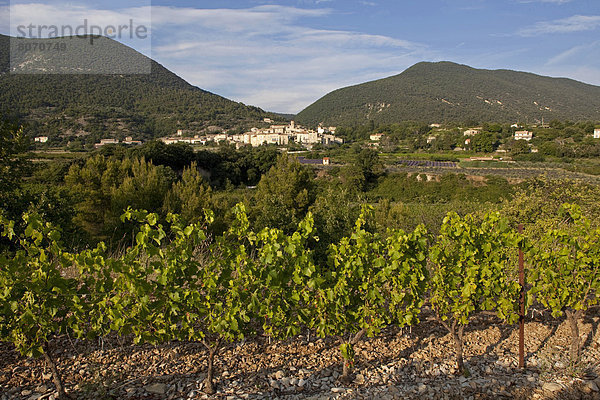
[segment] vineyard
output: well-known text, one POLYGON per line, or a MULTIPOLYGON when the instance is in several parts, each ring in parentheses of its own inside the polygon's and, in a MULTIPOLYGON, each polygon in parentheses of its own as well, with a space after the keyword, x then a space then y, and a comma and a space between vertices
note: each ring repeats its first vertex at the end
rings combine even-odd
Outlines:
POLYGON ((499 166, 489 167, 477 166, 485 162, 470 162, 474 166, 466 165, 462 165, 458 168, 449 170, 449 168, 440 166, 434 166, 432 162, 413 162, 412 164, 404 163, 399 163, 394 166, 387 167, 386 170, 393 173, 400 172, 432 174, 433 175, 443 175, 449 172, 460 173, 471 176, 498 176, 516 182, 520 182, 537 177, 545 177, 553 180, 566 179, 570 179, 597 185, 600 181, 597 175, 588 174, 584 172, 568 170, 564 168, 558 168, 535 166, 499 166))
MULTIPOLYGON (((87 343, 98 344, 111 365, 142 354, 151 365, 138 364, 139 375, 151 370, 166 377, 177 353, 186 358, 185 368, 179 365, 179 375, 202 377, 199 387, 187 393, 184 386, 176 389, 188 399, 207 395, 237 398, 221 389, 235 374, 241 386, 244 374, 252 372, 253 391, 245 396, 276 397, 310 389, 311 370, 302 361, 316 354, 330 361, 318 376, 329 381, 332 394, 342 397, 348 388, 372 380, 388 385, 395 368, 412 371, 412 378, 420 374, 457 375, 453 382, 461 388, 490 369, 516 370, 516 364, 499 360, 474 362, 469 358, 484 341, 477 332, 490 328, 502 343, 514 337, 505 328, 519 320, 518 250, 522 250, 527 261, 526 311, 547 310, 555 320, 534 320, 535 328, 550 336, 558 330, 560 318, 567 318, 560 331, 568 340, 563 344, 568 359, 563 367, 571 375, 583 375, 589 358, 582 353, 589 345, 581 336, 594 338, 597 326, 583 320, 600 299, 600 229, 593 229, 577 206, 566 204, 560 210, 563 222, 534 239, 521 234, 497 212, 480 217, 448 213, 435 239, 421 225, 411 232, 390 229, 384 236, 370 230, 372 209, 364 205, 351 235, 330 246, 326 263, 315 263, 313 248, 319 239, 310 212, 291 235, 270 227, 253 233, 243 205, 234 207, 235 221, 223 235, 212 237, 207 230, 215 216, 208 210, 200 223, 185 225, 172 213, 162 222, 156 214, 128 209, 121 218, 138 227, 131 245, 115 255, 102 243, 95 248, 73 253, 62 246, 60 233, 35 215, 25 215, 22 222, 2 220, 2 237, 11 243, 11 251, 0 256, 0 326, 1 352, 10 343, 23 357, 18 360, 26 366, 43 365, 27 358, 43 358, 45 378, 52 381, 57 398, 80 397, 120 398, 119 391, 136 382, 120 382, 116 374, 113 392, 86 392, 70 378, 63 384, 62 373, 73 368, 84 369, 101 364, 96 351, 82 351, 90 361, 75 367, 54 355, 87 343), (420 355, 424 349, 440 354, 432 337, 438 334, 451 357, 424 368, 420 355), (379 376, 364 373, 364 362, 377 360, 377 354, 385 354, 379 376), (247 362, 267 357, 278 360, 281 370, 271 371, 272 365, 247 362), (133 346, 132 354, 116 356, 114 349, 124 342, 133 346), (235 366, 222 362, 236 359, 235 366), (276 346, 286 349, 277 354, 276 346)), ((159 383, 147 386, 146 396, 129 390, 127 398, 164 398, 166 386, 159 383)), ((18 391, 4 378, 0 382, 3 398, 37 396, 28 390, 18 391)), ((429 392, 423 382, 411 386, 416 398, 429 392)), ((541 359, 541 355, 529 354, 528 360, 541 359)), ((366 398, 380 395, 369 392, 366 398)))

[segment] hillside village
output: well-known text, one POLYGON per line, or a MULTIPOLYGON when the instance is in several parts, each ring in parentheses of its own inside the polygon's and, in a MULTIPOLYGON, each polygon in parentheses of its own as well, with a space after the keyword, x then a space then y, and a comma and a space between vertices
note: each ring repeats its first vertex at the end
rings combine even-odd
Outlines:
MULTIPOLYGON (((248 132, 230 135, 226 133, 186 136, 184 130, 178 130, 176 136, 159 139, 166 144, 180 143, 195 144, 200 144, 204 145, 210 142, 227 142, 236 145, 237 148, 248 145, 256 147, 266 144, 271 144, 281 146, 287 146, 292 142, 302 145, 309 148, 316 144, 328 145, 344 143, 343 139, 335 136, 336 127, 324 127, 320 126, 317 130, 308 129, 292 121, 287 125, 271 125, 267 128, 253 128, 248 132)), ((272 123, 271 119, 265 117, 264 122, 268 123, 272 123)))

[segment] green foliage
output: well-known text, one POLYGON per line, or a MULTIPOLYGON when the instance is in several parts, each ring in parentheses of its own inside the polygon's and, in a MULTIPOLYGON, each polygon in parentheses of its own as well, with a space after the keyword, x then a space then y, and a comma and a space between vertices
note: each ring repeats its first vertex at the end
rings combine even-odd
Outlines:
POLYGON ((385 175, 379 179, 376 186, 368 194, 372 200, 385 199, 402 202, 439 203, 447 203, 455 201, 479 203, 500 203, 504 199, 511 199, 514 189, 504 178, 500 177, 489 176, 477 184, 467 179, 465 175, 448 173, 440 176, 437 180, 428 181, 424 178, 420 181, 417 174, 398 173, 385 175))
POLYGON ((210 247, 206 255, 207 259, 203 264, 198 276, 198 281, 202 288, 201 295, 195 299, 196 304, 189 312, 196 312, 206 335, 215 335, 219 338, 228 341, 240 339, 253 330, 250 324, 253 310, 250 295, 248 273, 251 261, 248 252, 248 244, 253 235, 249 230, 249 225, 244 206, 239 203, 234 210, 236 219, 228 231, 222 236, 216 239, 215 245, 210 247))
POLYGON ((27 170, 27 162, 23 155, 28 150, 29 142, 25 136, 23 129, 15 127, 4 121, 0 121, 0 195, 2 200, 6 194, 13 190, 19 185, 27 170))
POLYGON ((265 228, 254 237, 252 241, 256 249, 256 254, 249 272, 252 289, 251 301, 257 315, 258 320, 262 322, 263 331, 267 335, 282 339, 298 335, 302 327, 308 324, 312 311, 309 307, 311 300, 311 290, 315 285, 315 273, 316 269, 308 243, 309 239, 313 239, 313 218, 310 213, 299 223, 297 231, 288 236, 278 229, 265 228))
POLYGON ((430 250, 432 266, 430 301, 439 320, 452 335, 455 343, 458 369, 461 373, 467 373, 462 360, 464 328, 474 313, 484 310, 495 310, 498 317, 513 324, 518 318, 515 301, 520 288, 518 283, 510 280, 507 272, 511 251, 516 252, 522 238, 510 228, 506 220, 500 217, 498 213, 488 213, 480 222, 470 215, 463 219, 454 213, 449 213, 443 222, 437 242, 430 250))
POLYGON ((179 214, 183 223, 188 224, 202 219, 204 209, 209 209, 212 191, 200 174, 195 161, 188 167, 184 168, 181 180, 175 183, 167 194, 164 201, 164 210, 169 213, 179 214))
POLYGON ((285 154, 279 157, 276 164, 261 179, 258 185, 252 209, 252 213, 255 217, 256 222, 259 227, 274 227, 282 229, 287 233, 292 232, 304 216, 315 199, 315 185, 309 169, 305 168, 295 159, 285 154))
MULTIPOLYGON (((215 215, 207 210, 191 224, 172 213, 163 220, 157 214, 127 209, 121 221, 135 226, 133 245, 112 256, 104 243, 79 252, 66 252, 57 230, 34 214, 24 215, 25 230, 17 234, 14 222, 1 218, 2 237, 14 243, 14 251, 0 254, 0 333, 0 340, 12 342, 24 356, 47 356, 47 344, 54 336, 66 333, 82 338, 104 337, 112 333, 133 338, 133 343, 157 343, 174 340, 199 341, 209 349, 207 382, 212 389, 213 359, 223 343, 241 340, 257 332, 283 340, 299 334, 303 328, 314 329, 318 336, 342 336, 340 351, 344 364, 344 379, 355 361, 355 346, 364 334, 374 337, 387 325, 403 326, 416 324, 427 293, 432 308, 455 342, 459 370, 464 371, 462 353, 464 328, 478 311, 494 311, 504 322, 515 323, 519 285, 510 277, 511 263, 520 246, 528 254, 531 266, 529 278, 533 295, 557 317, 566 314, 573 334, 571 356, 578 361, 581 348, 577 323, 584 311, 598 303, 600 290, 600 229, 594 228, 578 206, 565 204, 560 211, 560 222, 531 246, 499 213, 489 213, 480 218, 449 213, 443 221, 436 243, 430 248, 426 229, 420 224, 409 233, 395 227, 382 234, 373 230, 373 208, 364 205, 350 234, 330 244, 327 263, 315 262, 314 245, 318 240, 312 213, 308 213, 289 234, 278 228, 266 227, 255 234, 242 203, 232 209, 233 220, 225 232, 211 237, 207 233, 215 215)), ((192 170, 186 170, 192 180, 198 177, 192 170)), ((108 170, 119 172, 117 163, 108 170)))
POLYGON ((60 234, 50 225, 42 221, 35 215, 25 215, 23 218, 26 225, 25 232, 17 237, 14 230, 14 223, 2 218, 0 222, 2 226, 2 236, 17 242, 17 249, 13 255, 4 254, 0 255, 0 264, 4 267, 0 268, 0 339, 12 342, 21 354, 30 357, 38 357, 44 354, 47 343, 55 335, 72 331, 73 325, 72 312, 80 301, 76 294, 76 281, 62 276, 61 271, 66 255, 59 242, 60 234))
MULTIPOLYGON (((548 120, 554 119, 599 120, 600 94, 597 87, 570 80, 545 77, 527 73, 504 70, 493 71, 477 69, 448 62, 428 63, 424 62, 416 64, 398 75, 333 91, 306 108, 295 117, 302 124, 315 125, 322 123, 329 125, 356 124, 361 125, 373 121, 375 125, 396 123, 411 120, 433 123, 444 121, 466 122, 473 121, 467 125, 476 126, 477 121, 513 122, 544 117, 548 120), (547 109, 542 110, 534 103, 543 104, 547 109)), ((495 132, 498 127, 491 126, 495 132)))
POLYGON ((514 140, 510 145, 510 151, 512 156, 516 156, 524 154, 529 154, 530 150, 528 142, 524 140, 514 140))
POLYGON ((29 142, 24 133, 23 129, 0 120, 0 214, 12 219, 16 219, 25 211, 23 205, 27 203, 24 193, 20 190, 22 182, 29 171, 31 166, 29 162, 23 153, 27 151, 29 146, 29 142))
POLYGON ((597 186, 565 179, 561 180, 550 180, 543 177, 529 181, 517 189, 514 197, 510 200, 504 200, 502 207, 502 213, 507 216, 513 226, 520 224, 524 225, 526 235, 533 241, 537 241, 548 231, 559 227, 563 219, 557 212, 563 203, 572 203, 580 205, 583 215, 593 221, 600 221, 600 210, 597 206, 597 200, 600 195, 600 188, 597 186))
POLYGON ((163 204, 163 201, 173 182, 175 177, 170 169, 160 166, 155 166, 151 163, 147 162, 143 159, 132 160, 130 169, 119 184, 112 187, 111 200, 111 207, 114 215, 121 215, 124 210, 128 207, 153 211, 160 210, 163 204))
POLYGON ((560 228, 550 230, 542 237, 542 241, 532 249, 531 256, 533 267, 531 273, 531 280, 535 282, 532 292, 540 302, 551 310, 554 317, 562 316, 565 309, 578 310, 586 310, 591 306, 597 304, 600 294, 600 229, 592 229, 589 220, 581 215, 581 211, 578 206, 566 204, 561 208, 565 219, 560 228))
POLYGON ((478 152, 490 153, 496 150, 499 144, 497 139, 496 134, 489 132, 483 132, 476 135, 471 139, 470 147, 473 151, 478 152))
POLYGON ((215 153, 210 151, 201 151, 197 153, 198 165, 203 169, 209 172, 211 177, 211 183, 214 187, 225 188, 228 183, 236 186, 241 185, 248 185, 252 186, 257 185, 263 175, 267 173, 275 164, 280 153, 274 146, 262 146, 257 148, 251 147, 244 147, 238 150, 232 145, 224 145, 219 147, 219 151, 215 153))
POLYGON ((161 165, 169 167, 175 171, 181 171, 187 166, 188 166, 196 159, 193 148, 189 145, 184 143, 176 143, 168 145, 161 141, 156 140, 147 143, 137 148, 135 148, 130 152, 132 156, 139 158, 144 158, 156 165, 161 165))
POLYGON ((160 166, 156 166, 142 159, 108 159, 102 156, 94 156, 87 159, 83 166, 72 165, 64 181, 74 195, 76 214, 73 221, 93 239, 105 240, 111 238, 119 241, 129 231, 121 222, 120 215, 129 206, 152 211, 158 211, 162 208, 164 198, 170 187, 175 177, 170 169, 160 166))
POLYGON ((348 361, 352 362, 352 347, 363 332, 371 337, 379 333, 382 327, 393 322, 401 326, 417 323, 426 287, 426 243, 424 227, 418 227, 412 234, 407 235, 402 231, 391 232, 385 241, 379 235, 368 232, 364 228, 371 210, 364 206, 351 236, 343 238, 339 243, 331 245, 327 269, 317 271, 317 276, 323 277, 315 282, 316 293, 313 298, 313 304, 315 308, 311 325, 315 328, 319 336, 338 335, 345 338, 350 334, 359 334, 353 339, 346 339, 341 348, 342 356, 348 361))
POLYGON ((346 166, 342 173, 344 182, 347 188, 353 190, 364 191, 373 184, 382 172, 383 166, 379 158, 379 155, 377 151, 370 149, 363 149, 355 155, 352 165, 346 166))
POLYGON ((592 306, 596 305, 600 299, 600 228, 592 229, 589 220, 582 216, 580 206, 566 204, 561 207, 561 212, 564 217, 563 223, 556 229, 551 229, 543 235, 538 245, 531 249, 529 256, 533 265, 531 271, 530 280, 534 283, 531 292, 539 302, 549 309, 555 318, 559 317, 566 313, 572 330, 571 358, 574 363, 579 361, 580 353, 579 331, 577 325, 584 312, 592 306))
POLYGON ((318 234, 320 240, 314 244, 315 256, 319 263, 326 263, 327 259, 327 251, 331 243, 338 243, 345 236, 350 234, 360 213, 360 205, 350 190, 337 186, 331 186, 323 189, 314 202, 310 209, 314 217, 315 229, 318 234))
POLYGON ((496 310, 499 317, 511 323, 515 321, 517 316, 514 301, 519 290, 518 283, 509 280, 506 271, 510 256, 510 249, 517 249, 522 239, 509 226, 506 220, 500 217, 498 213, 488 213, 481 222, 469 215, 462 218, 451 212, 443 222, 436 245, 430 251, 433 268, 431 286, 431 304, 442 321, 455 320, 462 325, 468 324, 470 316, 474 313, 483 310, 496 310))

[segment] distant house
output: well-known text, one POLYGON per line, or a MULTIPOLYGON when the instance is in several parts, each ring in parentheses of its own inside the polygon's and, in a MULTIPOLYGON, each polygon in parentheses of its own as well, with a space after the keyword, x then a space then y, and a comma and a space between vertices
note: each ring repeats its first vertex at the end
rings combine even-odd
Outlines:
POLYGON ((431 144, 432 142, 436 140, 436 136, 428 136, 427 140, 427 144, 431 144))
POLYGON ((228 139, 228 135, 226 134, 216 134, 212 135, 208 135, 207 137, 213 141, 218 143, 223 141, 227 141, 228 139))
POLYGON ((373 141, 380 141, 384 135, 383 133, 380 133, 376 134, 370 135, 370 140, 373 141))
MULTIPOLYGON (((268 134, 260 134, 248 135, 248 139, 250 144, 254 147, 260 146, 264 144, 283 145, 288 145, 289 141, 289 136, 282 134, 275 134, 272 133, 268 134)), ((246 138, 244 138, 244 142, 246 142, 246 138)))
MULTIPOLYGON (((282 134, 286 133, 286 129, 288 128, 288 125, 271 125, 272 133, 277 134, 282 134)), ((293 127, 293 120, 291 126, 293 127)))
POLYGON ((122 143, 126 145, 138 145, 142 144, 142 142, 137 140, 132 140, 134 139, 130 136, 129 136, 125 138, 122 143))
POLYGON ((441 126, 442 125, 437 123, 433 123, 428 126, 431 128, 440 128, 441 126))
POLYGON ((167 137, 165 138, 161 138, 160 140, 164 143, 168 145, 176 143, 178 143, 180 139, 179 138, 167 137))
POLYGON ((594 134, 593 135, 594 139, 600 139, 600 128, 598 128, 594 130, 594 134))
POLYGON ((343 144, 344 142, 343 138, 340 138, 330 134, 325 134, 321 136, 321 144, 327 145, 336 144, 343 144))
POLYGON ((99 148, 105 145, 114 144, 119 144, 119 140, 117 139, 101 139, 100 143, 96 143, 94 146, 96 147, 94 148, 99 148))
POLYGON ((36 137, 34 138, 34 142, 45 143, 48 141, 48 137, 46 136, 39 136, 41 137, 36 137))
POLYGON ((526 131, 516 131, 514 135, 514 140, 524 140, 528 141, 532 140, 533 136, 533 133, 525 130, 526 131))
POLYGON ((468 129, 462 134, 465 136, 474 136, 480 133, 480 130, 476 129, 468 129))

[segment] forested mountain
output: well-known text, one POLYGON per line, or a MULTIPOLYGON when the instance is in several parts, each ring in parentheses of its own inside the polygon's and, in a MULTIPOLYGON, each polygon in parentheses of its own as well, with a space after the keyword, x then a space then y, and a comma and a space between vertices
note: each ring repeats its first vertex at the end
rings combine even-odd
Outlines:
POLYGON ((483 70, 448 62, 423 62, 410 67, 399 75, 333 91, 308 107, 297 115, 296 119, 303 124, 314 125, 320 123, 335 125, 354 123, 361 124, 369 120, 384 124, 410 120, 432 123, 475 121, 500 122, 534 122, 543 118, 546 122, 553 119, 574 120, 600 120, 600 87, 582 83, 570 79, 545 77, 529 73, 506 70, 483 70))
POLYGON ((94 38, 93 46, 85 46, 86 38, 30 39, 12 39, 13 47, 23 43, 44 43, 46 51, 16 52, 20 58, 10 60, 11 37, 0 35, 0 110, 3 115, 27 123, 29 133, 33 135, 46 135, 57 141, 66 141, 76 136, 87 144, 101 137, 122 137, 130 135, 148 139, 172 133, 177 129, 187 129, 197 131, 213 126, 228 129, 253 124, 265 117, 281 119, 256 107, 247 106, 208 92, 191 85, 159 64, 134 50, 113 40, 102 37, 94 38), (53 46, 66 42, 70 47, 68 52, 61 51, 53 46), (109 69, 124 72, 121 74, 106 74, 109 69), (150 72, 135 74, 131 71, 150 72))

